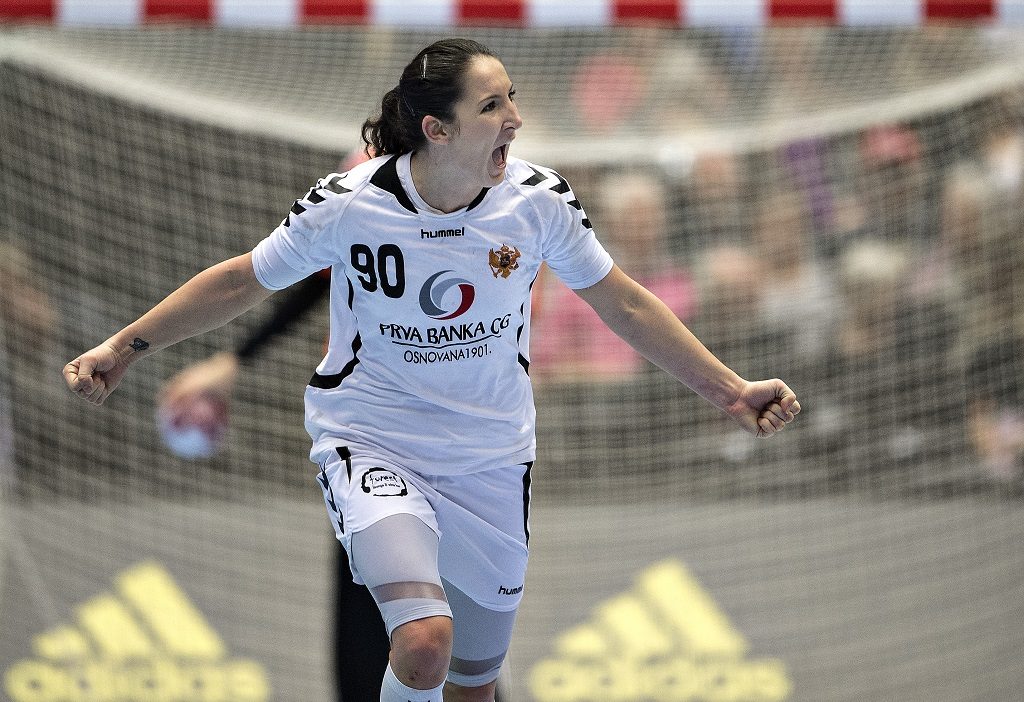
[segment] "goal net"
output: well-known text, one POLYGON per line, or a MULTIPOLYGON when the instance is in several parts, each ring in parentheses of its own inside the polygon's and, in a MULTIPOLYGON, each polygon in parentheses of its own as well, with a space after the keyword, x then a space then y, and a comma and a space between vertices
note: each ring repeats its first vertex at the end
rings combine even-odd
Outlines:
POLYGON ((322 353, 326 302, 255 358, 237 380, 225 443, 210 459, 179 459, 160 441, 153 403, 164 381, 189 364, 239 344, 266 309, 140 362, 105 406, 96 409, 66 393, 59 374, 64 363, 133 320, 200 269, 252 247, 282 220, 293 200, 360 146, 357 129, 419 48, 448 33, 477 37, 502 57, 514 82, 525 123, 512 154, 555 168, 570 182, 604 244, 623 268, 658 294, 717 355, 746 378, 783 377, 799 394, 805 411, 780 437, 758 442, 607 332, 585 306, 548 273, 536 281, 531 365, 538 405, 538 458, 533 474, 532 563, 509 665, 511 699, 557 702, 1012 699, 1024 684, 1018 653, 1024 648, 1024 312, 1024 37, 1017 28, 951 25, 892 28, 803 25, 725 30, 656 27, 397 29, 371 26, 239 29, 168 25, 115 29, 0 26, 0 694, 15 702, 62 700, 304 700, 330 698, 330 604, 336 549, 320 498, 302 424, 302 391, 322 353))

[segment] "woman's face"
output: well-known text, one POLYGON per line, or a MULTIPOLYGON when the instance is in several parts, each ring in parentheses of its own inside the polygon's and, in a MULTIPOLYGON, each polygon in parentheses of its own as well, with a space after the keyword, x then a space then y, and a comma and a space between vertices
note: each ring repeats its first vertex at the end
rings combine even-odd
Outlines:
POLYGON ((480 55, 471 60, 464 78, 463 95, 454 107, 455 119, 453 132, 446 148, 446 163, 467 180, 478 181, 482 187, 496 186, 504 179, 509 145, 523 123, 513 98, 515 91, 502 63, 494 57, 480 55))

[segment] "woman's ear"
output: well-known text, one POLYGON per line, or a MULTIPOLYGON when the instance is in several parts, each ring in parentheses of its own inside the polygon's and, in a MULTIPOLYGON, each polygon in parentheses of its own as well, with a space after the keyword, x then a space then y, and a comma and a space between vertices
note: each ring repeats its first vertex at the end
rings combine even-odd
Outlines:
POLYGON ((449 129, 444 122, 437 118, 427 114, 421 121, 421 128, 428 142, 436 144, 448 144, 451 134, 449 129))

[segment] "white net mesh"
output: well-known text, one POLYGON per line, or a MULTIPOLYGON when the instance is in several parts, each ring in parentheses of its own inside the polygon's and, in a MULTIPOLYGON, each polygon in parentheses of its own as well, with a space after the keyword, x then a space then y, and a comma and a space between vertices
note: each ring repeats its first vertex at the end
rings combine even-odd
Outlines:
MULTIPOLYGON (((796 425, 771 442, 749 441, 706 405, 594 326, 576 300, 548 277, 538 282, 532 367, 538 399, 540 449, 535 475, 534 560, 511 662, 514 698, 542 702, 673 700, 1013 699, 1022 685, 1024 423, 1023 298, 1024 53, 1020 33, 953 27, 896 30, 807 27, 723 32, 688 30, 465 30, 504 57, 527 123, 513 152, 559 170, 572 184, 601 237, 623 267, 658 292, 713 350, 745 377, 783 376, 806 406, 796 425)), ((129 322, 201 268, 251 247, 282 219, 292 201, 357 145, 358 127, 410 58, 436 34, 366 28, 240 31, 164 27, 110 31, 21 27, 0 32, 0 360, 0 463, 5 480, 0 515, 0 691, 16 702, 64 699, 301 700, 326 698, 331 536, 306 457, 300 396, 321 351, 324 310, 272 344, 239 379, 225 446, 208 461, 175 459, 159 441, 153 419, 153 395, 172 372, 242 339, 261 313, 145 360, 98 411, 65 393, 60 365, 129 322), (191 629, 181 636, 162 630, 137 595, 139 587, 191 629)))

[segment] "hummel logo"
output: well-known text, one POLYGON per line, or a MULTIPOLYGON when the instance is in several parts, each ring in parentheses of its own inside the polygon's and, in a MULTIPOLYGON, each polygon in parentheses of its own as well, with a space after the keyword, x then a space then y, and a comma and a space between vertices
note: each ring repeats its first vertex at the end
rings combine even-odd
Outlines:
POLYGON ((782 662, 776 659, 744 659, 750 645, 680 561, 672 559, 653 565, 639 575, 634 589, 603 602, 595 609, 591 622, 574 627, 555 640, 553 656, 535 665, 529 676, 531 692, 536 702, 583 702, 608 699, 664 701, 685 699, 694 702, 745 701, 782 702, 789 698, 793 686, 782 662))
POLYGON ((13 702, 56 702, 75 697, 74 690, 86 691, 80 699, 126 701, 188 699, 191 691, 217 691, 216 699, 225 702, 264 702, 272 696, 267 674, 260 664, 250 660, 228 658, 225 644, 161 564, 146 561, 124 572, 116 579, 116 594, 104 593, 77 607, 75 625, 60 626, 35 637, 32 645, 35 658, 19 661, 6 671, 3 684, 13 702))
POLYGON ((421 229, 421 239, 447 238, 452 237, 461 237, 465 236, 465 227, 454 229, 445 229, 432 231, 421 229))

